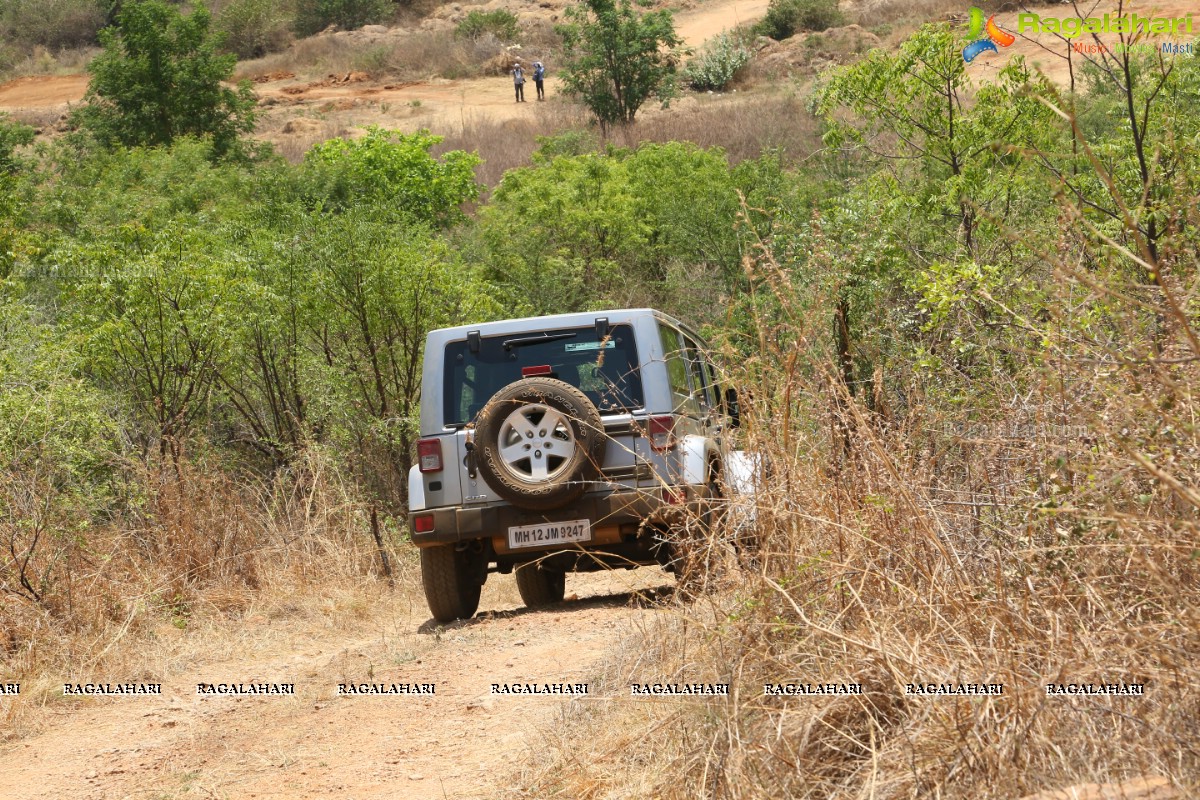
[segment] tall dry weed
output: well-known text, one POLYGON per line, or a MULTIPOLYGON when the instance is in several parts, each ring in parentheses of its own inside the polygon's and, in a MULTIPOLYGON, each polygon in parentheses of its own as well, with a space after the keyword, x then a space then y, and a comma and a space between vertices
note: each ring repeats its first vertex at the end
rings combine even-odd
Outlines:
MULTIPOLYGON (((29 713, 65 678, 160 679, 154 649, 165 645, 161 628, 213 630, 213 623, 237 621, 272 605, 290 605, 318 585, 326 592, 374 583, 385 577, 383 559, 371 531, 371 507, 332 455, 312 446, 286 468, 265 479, 187 457, 176 464, 140 464, 129 467, 129 508, 124 516, 68 541, 53 585, 46 587, 41 600, 6 595, 0 605, 0 681, 22 681, 22 695, 3 709, 17 733, 29 713)), ((384 520, 381 537, 394 584, 415 587, 412 554, 398 549, 397 525, 384 520)))
POLYGON ((967 404, 937 388, 962 376, 921 374, 915 364, 865 382, 849 382, 836 328, 841 254, 819 239, 803 276, 783 266, 765 245, 745 260, 752 324, 730 357, 730 380, 743 390, 742 444, 764 464, 750 512, 730 513, 726 528, 702 543, 708 563, 723 568, 706 594, 643 631, 601 679, 618 699, 632 682, 719 680, 731 683, 731 697, 701 702, 617 700, 610 708, 581 708, 557 736, 553 757, 520 776, 534 796, 705 798, 1012 798, 1083 783, 1115 783, 1146 776, 1166 779, 1180 798, 1200 792, 1200 451, 1197 426, 1200 348, 1194 302, 1197 261, 1185 232, 1200 219, 1194 199, 1180 196, 1172 236, 1159 243, 1165 273, 1146 282, 1136 232, 1128 231, 1131 250, 1097 238, 1078 209, 1064 202, 1064 236, 1044 258, 1054 277, 1044 311, 1032 317, 981 290, 970 300, 986 310, 968 324, 1018 331, 1010 368, 971 378, 967 404), (764 684, 792 683, 861 685, 861 693, 803 697, 767 697, 764 684), (999 696, 923 696, 908 687, 926 683, 1003 685, 999 696), (1143 695, 1050 696, 1048 684, 1141 685, 1143 695), (759 549, 745 552, 747 532, 759 549))

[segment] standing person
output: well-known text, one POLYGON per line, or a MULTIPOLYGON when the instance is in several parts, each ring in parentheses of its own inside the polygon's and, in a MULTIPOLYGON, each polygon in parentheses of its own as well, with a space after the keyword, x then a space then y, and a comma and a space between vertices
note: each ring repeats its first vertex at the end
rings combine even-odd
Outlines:
POLYGON ((540 101, 545 99, 544 84, 545 68, 541 61, 535 61, 533 77, 536 88, 537 99, 540 101))
POLYGON ((514 80, 514 85, 516 98, 516 102, 525 102, 523 94, 523 90, 524 78, 522 65, 518 62, 513 65, 512 73, 514 80))

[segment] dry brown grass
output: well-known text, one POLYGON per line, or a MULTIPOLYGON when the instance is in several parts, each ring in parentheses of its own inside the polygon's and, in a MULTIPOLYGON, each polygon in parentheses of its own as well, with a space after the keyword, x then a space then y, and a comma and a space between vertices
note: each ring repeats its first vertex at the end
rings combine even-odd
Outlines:
MULTIPOLYGON (((8 595, 0 606, 0 681, 21 681, 22 695, 0 706, 0 720, 14 736, 37 724, 37 709, 70 679, 156 680, 171 673, 184 654, 218 657, 241 648, 245 626, 259 621, 294 618, 307 625, 315 618, 362 616, 370 598, 389 593, 370 528, 368 510, 330 458, 312 450, 290 470, 264 482, 187 462, 175 468, 142 469, 131 475, 130 492, 146 499, 143 512, 67 545, 53 593, 44 590, 42 602, 8 595)), ((387 556, 402 600, 418 585, 413 554, 408 548, 394 549, 395 536, 388 535, 387 556)))
POLYGON ((100 52, 100 48, 88 46, 74 47, 64 47, 52 49, 37 45, 26 53, 9 53, 10 60, 5 61, 4 56, 0 55, 0 82, 23 76, 76 74, 84 71, 90 61, 100 52))
POLYGON ((587 118, 583 109, 573 104, 552 100, 537 104, 537 116, 499 121, 480 115, 465 113, 456 129, 445 135, 445 139, 433 148, 433 154, 438 155, 451 150, 464 150, 478 153, 484 162, 476 169, 477 179, 487 187, 494 187, 507 170, 529 165, 531 156, 539 147, 537 137, 554 135, 587 127, 587 118))
MULTIPOLYGON (((812 381, 784 368, 753 387, 772 407, 751 412, 751 446, 770 455, 773 473, 756 503, 763 548, 756 565, 738 570, 726 544, 712 542, 716 562, 727 566, 714 592, 637 638, 604 677, 616 700, 612 707, 581 709, 557 734, 554 756, 522 773, 523 797, 634 798, 1016 798, 1046 788, 1165 775, 1186 797, 1200 789, 1200 686, 1196 507, 1122 455, 1115 429, 1074 441, 1043 433, 1015 442, 1004 431, 1032 409, 1020 408, 993 419, 993 433, 950 435, 932 418, 914 428, 888 432, 852 399, 835 407, 836 378, 812 381), (733 697, 707 702, 624 700, 630 682, 715 680, 732 683, 733 697), (1047 698, 1047 683, 1145 683, 1145 697, 1047 698), (764 682, 861 683, 862 696, 764 698, 764 682), (909 697, 906 683, 1003 683, 1002 698, 909 697), (795 411, 814 424, 779 430, 782 394, 791 392, 795 411), (838 429, 852 429, 851 457, 841 461, 838 429)), ((1130 411, 1130 386, 1106 385, 1109 399, 1088 423, 1130 411)), ((1035 415, 1055 406, 1053 385, 1044 385, 1035 415)), ((1194 487, 1194 459, 1173 477, 1194 487)), ((1182 418, 1196 412, 1196 398, 1189 390, 1182 418)), ((786 366, 789 353, 771 350, 770 357, 786 366)))
MULTIPOLYGON (((731 163, 759 157, 766 149, 781 148, 788 159, 803 159, 820 146, 819 132, 811 115, 804 111, 802 99, 791 93, 773 93, 766 95, 733 94, 710 97, 690 97, 666 110, 651 109, 628 128, 611 130, 609 141, 616 146, 635 147, 642 142, 691 141, 703 147, 723 147, 731 163)), ((435 154, 458 149, 477 152, 484 160, 475 173, 484 186, 494 187, 508 170, 529 165, 532 154, 539 148, 538 138, 574 131, 590 132, 590 147, 601 148, 605 145, 585 108, 556 97, 546 103, 538 105, 536 116, 518 120, 495 121, 486 117, 467 114, 445 140, 434 148, 435 154)))
MULTIPOLYGON (((767 457, 770 469, 755 498, 757 553, 735 555, 729 529, 700 543, 719 572, 709 593, 632 642, 603 678, 617 699, 611 706, 583 708, 558 728, 546 758, 521 773, 522 797, 623 798, 1018 798, 1046 789, 1163 776, 1183 798, 1200 792, 1200 466, 1195 419, 1200 409, 1200 354, 1194 312, 1179 314, 1171 298, 1194 296, 1195 253, 1183 254, 1160 290, 1127 281, 1128 262, 1099 256, 1085 237, 1066 234, 1059 250, 1043 254, 1054 275, 1049 312, 1037 322, 995 305, 984 318, 988 324, 1018 326, 1048 352, 1016 369, 974 378, 968 407, 944 400, 914 372, 887 377, 906 391, 904 411, 892 409, 884 392, 848 392, 829 330, 836 289, 812 290, 822 279, 784 270, 766 250, 746 263, 748 279, 774 299, 762 305, 752 352, 730 353, 746 403, 742 445, 767 457), (730 699, 642 702, 624 699, 632 681, 706 681, 715 675, 733 686, 730 699), (862 695, 764 697, 764 683, 861 683, 862 695), (1003 684, 1001 697, 924 697, 907 693, 908 683, 1003 684), (1045 686, 1056 684, 1144 684, 1145 696, 1050 697, 1045 686), (1083 331, 1079 317, 1085 307, 1104 315, 1104 336, 1083 331)), ((807 266, 836 270, 838 253, 818 243, 807 266)), ((1180 203, 1179 214, 1200 217, 1191 199, 1180 203)))
MULTIPOLYGON (((490 33, 475 39, 456 38, 451 30, 397 32, 383 37, 361 35, 354 33, 314 36, 294 42, 286 51, 239 63, 236 77, 253 79, 258 76, 291 71, 304 80, 356 71, 367 72, 373 79, 424 80, 434 77, 462 79, 506 72, 512 57, 503 43, 490 33)), ((530 26, 532 44, 521 49, 521 57, 529 60, 547 55, 555 42, 554 33, 539 26, 530 26)))
POLYGON ((780 149, 791 159, 804 158, 820 146, 820 133, 815 119, 805 110, 803 98, 789 90, 750 94, 696 95, 662 112, 654 110, 643 115, 628 129, 617 128, 612 138, 620 145, 633 146, 644 141, 663 143, 673 141, 692 142, 702 147, 722 147, 732 163, 757 158, 767 149, 780 149))

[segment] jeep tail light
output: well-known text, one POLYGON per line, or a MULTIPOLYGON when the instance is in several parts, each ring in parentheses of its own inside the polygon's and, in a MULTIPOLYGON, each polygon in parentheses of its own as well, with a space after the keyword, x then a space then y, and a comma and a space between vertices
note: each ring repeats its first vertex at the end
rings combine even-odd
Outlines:
POLYGON ((413 517, 412 521, 414 532, 419 533, 429 533, 434 531, 434 514, 421 514, 413 517))
POLYGON ((675 420, 674 416, 657 416, 649 418, 647 425, 647 434, 653 449, 658 452, 663 452, 671 448, 675 443, 673 431, 675 420))
POLYGON ((664 487, 662 490, 663 501, 669 505, 684 505, 687 501, 687 497, 685 491, 681 488, 664 487))
POLYGON ((524 378, 537 376, 552 375, 552 367, 549 365, 536 365, 534 366, 530 366, 522 367, 522 377, 524 378))
POLYGON ((423 473, 442 471, 443 467, 441 439, 420 439, 417 444, 419 471, 423 473))

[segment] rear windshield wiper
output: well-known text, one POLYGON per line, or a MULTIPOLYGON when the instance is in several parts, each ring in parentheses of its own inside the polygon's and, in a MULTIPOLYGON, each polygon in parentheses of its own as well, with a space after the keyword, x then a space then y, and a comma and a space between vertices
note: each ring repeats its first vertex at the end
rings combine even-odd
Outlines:
POLYGON ((505 350, 510 350, 515 347, 577 337, 577 332, 565 332, 556 334, 547 334, 504 340, 502 344, 505 350))

